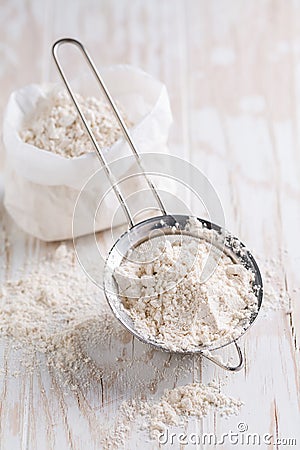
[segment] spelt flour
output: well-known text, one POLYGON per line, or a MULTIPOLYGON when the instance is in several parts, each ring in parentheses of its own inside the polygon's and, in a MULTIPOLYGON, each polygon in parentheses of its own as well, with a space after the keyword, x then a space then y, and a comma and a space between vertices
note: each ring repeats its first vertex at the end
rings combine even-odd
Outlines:
MULTIPOLYGON (((124 349, 131 341, 131 337, 115 320, 98 288, 89 281, 81 268, 76 265, 73 252, 64 245, 60 245, 54 255, 44 259, 28 273, 24 273, 16 280, 8 281, 2 285, 0 299, 0 336, 9 338, 14 344, 45 355, 47 364, 64 375, 63 380, 73 390, 89 388, 95 384, 99 389, 104 373, 111 373, 111 380, 118 378, 119 386, 124 384, 124 396, 128 390, 146 395, 146 400, 141 398, 123 403, 114 422, 106 431, 99 426, 103 439, 103 449, 114 449, 124 444, 135 422, 139 420, 141 428, 145 429, 154 438, 167 427, 178 424, 190 417, 204 417, 211 411, 215 411, 226 416, 238 412, 241 405, 240 401, 221 394, 216 384, 203 385, 196 383, 190 384, 165 391, 155 402, 148 393, 156 391, 156 387, 163 379, 170 387, 178 376, 184 382, 183 375, 187 377, 191 370, 191 358, 168 357, 165 353, 157 352, 141 343, 135 342, 134 364, 130 352, 126 353, 124 349), (106 349, 108 354, 103 356, 102 360, 112 358, 105 367, 97 362, 96 355, 106 349), (86 351, 94 348, 94 358, 86 351), (123 350, 121 354, 116 353, 119 347, 123 350), (143 371, 146 364, 149 370, 143 371)), ((276 290, 268 293, 273 297, 273 305, 279 305, 276 290)), ((2 242, 10 246, 4 234, 2 242)), ((273 272, 278 267, 273 265, 273 272)))
POLYGON ((264 297, 262 305, 262 311, 266 314, 272 311, 276 311, 280 310, 287 311, 290 309, 290 298, 285 285, 284 278, 284 274, 282 270, 282 263, 279 259, 275 258, 268 259, 264 258, 259 262, 264 279, 264 297))
MULTIPOLYGON (((135 360, 131 370, 131 356, 124 354, 124 349, 132 337, 118 323, 112 315, 103 297, 99 296, 99 289, 87 279, 86 275, 76 263, 73 252, 64 245, 60 245, 52 256, 44 259, 28 273, 24 273, 19 279, 8 281, 2 285, 0 299, 0 336, 11 339, 16 348, 26 348, 30 354, 38 352, 45 356, 47 365, 64 375, 62 380, 73 390, 90 387, 95 383, 99 386, 105 371, 104 367, 88 354, 87 349, 95 348, 95 354, 105 351, 105 346, 110 357, 114 350, 114 343, 123 350, 119 357, 108 362, 106 373, 111 372, 111 379, 126 377, 125 388, 136 392, 138 396, 144 394, 146 389, 155 394, 156 386, 163 380, 171 386, 174 379, 180 376, 182 380, 190 375, 191 365, 190 358, 173 356, 172 360, 166 353, 157 352, 141 343, 136 343, 135 360), (142 376, 145 363, 151 370, 142 376), (145 376, 150 372, 149 379, 145 376)), ((156 403, 149 400, 139 400, 123 403, 113 429, 113 437, 109 431, 103 430, 103 439, 110 443, 106 448, 116 448, 120 443, 124 443, 131 428, 131 423, 138 414, 144 427, 154 436, 160 424, 168 425, 188 416, 206 414, 208 409, 200 411, 207 400, 200 396, 197 384, 179 388, 175 398, 171 391, 166 391, 156 403), (194 402, 195 410, 187 409, 183 411, 183 405, 189 400, 176 401, 180 392, 181 398, 193 396, 194 402), (165 410, 167 402, 175 411, 171 422, 165 410), (160 415, 157 423, 156 410, 160 415)))
POLYGON ((159 433, 165 431, 166 427, 171 425, 176 426, 181 424, 186 419, 190 417, 195 417, 200 419, 208 415, 211 409, 215 410, 222 416, 230 416, 239 412, 242 402, 224 394, 220 393, 218 385, 213 382, 206 385, 199 383, 194 383, 168 390, 165 391, 162 397, 158 401, 151 404, 151 402, 142 404, 142 413, 146 418, 146 426, 154 437, 159 433))
MULTIPOLYGON (((28 119, 20 135, 24 142, 45 150, 53 152, 68 158, 75 157, 94 151, 93 147, 71 100, 66 92, 58 92, 42 99, 38 104, 36 113, 28 119)), ((91 97, 83 98, 77 94, 78 101, 100 147, 107 147, 112 145, 121 136, 121 130, 114 117, 107 102, 91 97)), ((125 122, 128 126, 132 125, 122 111, 122 116, 125 117, 125 122)))
MULTIPOLYGON (((9 339, 14 348, 26 349, 22 361, 28 371, 34 371, 34 364, 39 363, 40 357, 44 355, 47 365, 55 369, 61 376, 61 381, 72 389, 87 387, 94 380, 101 380, 105 368, 101 365, 97 366, 88 353, 89 349, 96 345, 101 353, 104 344, 108 345, 109 338, 118 341, 128 339, 128 334, 115 320, 98 288, 89 280, 80 266, 76 263, 73 250, 68 250, 65 245, 60 245, 53 256, 44 259, 28 273, 24 273, 19 279, 8 281, 1 286, 0 293, 0 336, 9 339), (36 354, 40 355, 39 359, 34 358, 36 354)), ((113 368, 109 367, 106 372, 113 372, 113 368)))
MULTIPOLYGON (((20 375, 24 367, 27 372, 34 372, 37 364, 40 369, 48 366, 59 381, 64 393, 68 393, 69 389, 79 391, 94 389, 99 390, 99 384, 104 380, 112 385, 116 380, 126 380, 118 389, 120 396, 126 395, 128 389, 137 392, 143 392, 146 388, 154 394, 161 380, 169 380, 190 372, 191 362, 188 358, 177 359, 175 356, 169 364, 169 356, 138 342, 134 344, 135 349, 134 364, 132 360, 132 337, 113 316, 108 306, 102 291, 91 282, 77 262, 73 251, 61 244, 54 253, 41 260, 38 264, 30 263, 31 269, 29 273, 23 273, 16 279, 3 283, 0 290, 0 337, 7 339, 9 346, 19 352, 21 368, 20 375), (150 370, 140 376, 146 364, 150 370)), ((14 376, 19 375, 14 369, 14 376)))
POLYGON ((132 251, 128 257, 114 273, 125 308, 132 319, 137 332, 145 338, 153 340, 166 346, 172 351, 191 350, 204 346, 231 340, 239 336, 248 325, 252 315, 257 311, 257 299, 252 288, 253 273, 240 264, 235 263, 223 252, 211 277, 203 283, 200 282, 201 274, 209 256, 213 258, 210 245, 206 240, 185 236, 179 237, 171 235, 146 241, 132 251))
POLYGON ((212 411, 217 412, 222 416, 227 417, 238 414, 243 403, 239 400, 221 393, 219 387, 216 382, 212 382, 206 385, 199 383, 193 383, 171 389, 166 389, 161 397, 156 401, 138 401, 124 402, 121 406, 115 423, 110 430, 106 432, 102 444, 105 450, 114 449, 124 445, 129 436, 130 432, 134 423, 138 423, 138 428, 147 432, 150 438, 155 440, 171 426, 182 426, 191 417, 200 419, 206 416, 212 411))

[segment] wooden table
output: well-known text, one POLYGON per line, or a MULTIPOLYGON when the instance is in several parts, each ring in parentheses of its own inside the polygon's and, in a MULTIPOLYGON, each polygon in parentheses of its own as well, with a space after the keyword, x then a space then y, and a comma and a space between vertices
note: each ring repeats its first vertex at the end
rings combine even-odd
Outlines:
MULTIPOLYGON (((246 362, 244 370, 230 375, 209 362, 195 364, 188 380, 198 376, 204 383, 214 379, 224 381, 224 392, 241 398, 245 404, 239 416, 226 420, 213 413, 201 421, 191 421, 187 432, 211 432, 219 435, 237 429, 238 423, 246 423, 249 433, 271 433, 275 438, 297 439, 297 445, 253 446, 249 448, 300 448, 299 348, 300 330, 299 284, 300 240, 298 236, 300 220, 300 2, 289 0, 268 1, 136 0, 38 1, 2 0, 0 7, 0 49, 1 109, 2 113, 11 91, 26 84, 57 79, 55 68, 50 56, 50 46, 56 38, 66 36, 78 37, 90 50, 99 65, 128 63, 139 66, 164 82, 169 90, 174 120, 169 143, 170 151, 196 165, 209 179, 219 194, 226 216, 226 227, 236 234, 261 256, 278 260, 282 289, 289 296, 290 311, 278 311, 260 318, 241 341, 246 362)), ((0 392, 0 448, 4 450, 29 449, 100 449, 99 425, 107 415, 111 420, 120 401, 120 392, 124 392, 126 380, 117 381, 113 392, 107 385, 101 387, 107 405, 101 406, 100 394, 83 399, 63 396, 59 386, 51 386, 51 377, 44 372, 15 377, 7 374, 18 364, 16 356, 3 347, 3 370, 0 392)), ((1 242, 1 279, 9 277, 26 264, 29 256, 39 257, 52 247, 26 235, 16 227, 1 206, 0 226, 7 236, 1 242)), ((144 442, 144 435, 133 431, 126 449, 158 448, 156 444, 144 442)), ((164 383, 169 386, 183 383, 181 378, 164 383)), ((200 448, 238 448, 228 444, 224 446, 205 446, 200 448)), ((180 448, 198 448, 193 445, 180 448)))

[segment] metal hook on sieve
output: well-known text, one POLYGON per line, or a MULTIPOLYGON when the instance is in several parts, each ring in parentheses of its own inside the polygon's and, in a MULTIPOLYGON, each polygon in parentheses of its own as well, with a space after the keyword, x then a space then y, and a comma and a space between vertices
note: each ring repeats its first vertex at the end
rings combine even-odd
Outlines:
POLYGON ((84 125, 100 161, 110 182, 116 196, 122 208, 130 227, 134 226, 133 218, 129 208, 123 195, 119 188, 118 183, 113 174, 107 162, 91 128, 79 104, 62 67, 58 57, 58 50, 61 45, 66 44, 74 45, 80 49, 83 54, 95 77, 103 91, 104 95, 110 106, 126 140, 130 147, 138 165, 141 170, 154 197, 158 205, 162 215, 167 215, 166 211, 161 199, 153 183, 146 173, 142 165, 141 158, 131 137, 128 129, 114 101, 108 91, 104 82, 95 65, 84 46, 78 41, 72 38, 62 38, 55 42, 52 47, 52 52, 55 63, 74 104, 81 119, 84 125))
POLYGON ((235 366, 227 365, 218 360, 216 357, 202 353, 202 356, 214 363, 223 369, 227 370, 232 372, 239 371, 244 367, 244 361, 242 352, 240 347, 236 341, 232 342, 234 343, 238 355, 239 361, 235 366))

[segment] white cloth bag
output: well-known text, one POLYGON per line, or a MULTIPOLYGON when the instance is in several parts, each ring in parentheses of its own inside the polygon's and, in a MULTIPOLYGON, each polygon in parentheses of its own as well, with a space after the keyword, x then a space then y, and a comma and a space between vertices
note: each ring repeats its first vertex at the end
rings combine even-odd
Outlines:
MULTIPOLYGON (((3 136, 5 148, 4 189, 4 204, 9 214, 23 230, 36 237, 46 241, 62 240, 72 238, 72 216, 78 194, 89 177, 99 169, 99 160, 94 152, 74 158, 66 158, 23 142, 18 134, 24 122, 36 108, 38 100, 53 89, 57 89, 57 85, 40 85, 32 84, 12 93, 9 99, 4 118, 3 129, 3 136)), ((140 152, 166 152, 166 144, 172 119, 167 91, 163 84, 141 70, 130 66, 113 66, 102 71, 103 77, 114 99, 119 102, 134 125, 131 129, 131 135, 140 152)), ((116 206, 116 199, 112 202, 110 196, 107 202, 104 198, 105 212, 97 221, 93 229, 87 229, 84 216, 76 226, 76 237, 109 228, 116 206)), ((113 145, 103 150, 109 163, 131 153, 122 137, 113 145)), ((87 210, 95 210, 99 196, 103 195, 101 183, 97 187, 97 192, 91 191, 85 196, 87 210)), ((130 172, 131 168, 125 165, 117 176, 121 178, 130 172)))

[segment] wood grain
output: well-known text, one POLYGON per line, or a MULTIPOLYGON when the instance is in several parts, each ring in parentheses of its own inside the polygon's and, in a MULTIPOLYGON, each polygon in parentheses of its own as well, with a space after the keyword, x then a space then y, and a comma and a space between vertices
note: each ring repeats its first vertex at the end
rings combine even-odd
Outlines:
MULTIPOLYGON (((290 299, 290 312, 278 311, 260 318, 241 341, 246 362, 244 371, 230 375, 208 362, 190 361, 191 373, 185 379, 179 374, 172 376, 166 355, 156 353, 151 356, 160 370, 152 373, 143 355, 143 345, 135 341, 119 344, 111 343, 110 351, 113 355, 132 354, 132 366, 118 379, 108 382, 105 378, 88 393, 66 396, 58 383, 56 375, 43 368, 29 374, 19 365, 19 355, 4 343, 1 348, 2 370, 0 392, 0 446, 1 450, 20 449, 100 449, 100 425, 107 419, 112 420, 123 398, 130 398, 134 391, 130 378, 137 370, 149 393, 196 379, 208 382, 214 378, 225 384, 222 389, 229 394, 241 398, 245 404, 239 416, 225 420, 213 413, 201 421, 190 421, 186 429, 188 433, 215 432, 218 436, 231 430, 237 432, 237 423, 246 422, 249 432, 298 439, 297 447, 275 446, 275 448, 298 448, 300 444, 299 424, 300 402, 299 394, 300 372, 299 352, 300 332, 299 282, 300 241, 298 237, 300 218, 300 108, 300 2, 290 0, 271 0, 244 2, 237 0, 212 1, 198 0, 132 0, 42 1, 2 0, 0 7, 0 72, 1 88, 0 107, 2 116, 10 91, 32 82, 58 80, 50 55, 50 46, 57 37, 76 36, 86 44, 99 66, 117 63, 130 63, 141 67, 166 83, 170 96, 174 120, 169 143, 171 153, 189 160, 207 176, 217 191, 224 208, 227 228, 239 236, 262 258, 275 258, 279 260, 282 285, 290 299)), ((1 280, 17 276, 21 268, 26 267, 29 257, 39 258, 53 247, 21 233, 1 206, 0 215, 0 234, 1 280)), ((126 449, 157 448, 157 444, 145 443, 145 434, 132 430, 126 449)), ((181 362, 173 358, 171 364, 176 370, 181 362)), ((201 446, 197 448, 220 448, 216 446, 201 446)), ((237 447, 226 444, 225 449, 237 447)))

